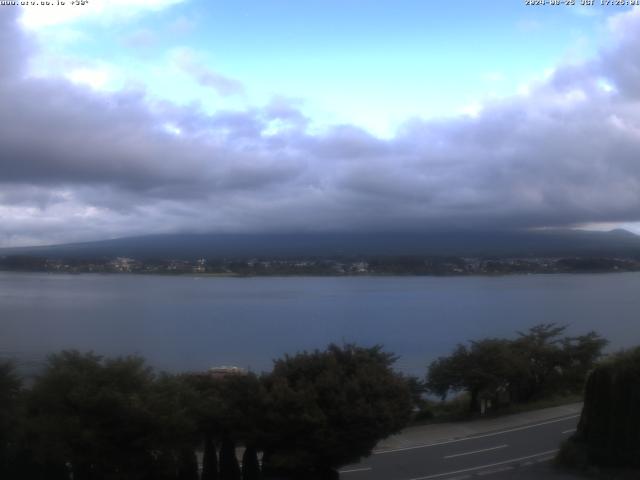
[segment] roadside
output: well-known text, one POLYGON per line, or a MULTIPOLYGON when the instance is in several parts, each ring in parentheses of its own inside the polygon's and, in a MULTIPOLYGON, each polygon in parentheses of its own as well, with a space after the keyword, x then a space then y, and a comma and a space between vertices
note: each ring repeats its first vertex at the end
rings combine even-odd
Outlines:
POLYGON ((475 414, 471 415, 469 413, 468 399, 461 395, 446 402, 432 403, 427 402, 422 408, 422 410, 417 412, 415 418, 410 422, 409 427, 418 426, 423 426, 441 423, 450 423, 469 422, 478 419, 483 419, 499 417, 515 414, 541 410, 549 408, 569 405, 583 402, 583 393, 577 393, 575 394, 567 394, 559 396, 553 396, 530 402, 522 403, 516 403, 494 410, 490 410, 484 415, 475 414))
POLYGON ((485 478, 492 480, 514 479, 529 480, 580 480, 583 476, 554 468, 553 461, 560 443, 574 432, 582 409, 582 403, 566 405, 463 422, 452 422, 410 427, 378 444, 372 455, 355 464, 343 467, 340 478, 347 480, 389 480, 393 478, 402 478, 416 480, 469 480, 485 478))
POLYGON ((522 427, 534 424, 540 424, 566 418, 579 416, 582 409, 582 403, 571 404, 489 418, 484 418, 463 422, 434 423, 426 425, 408 427, 400 433, 390 437, 380 442, 374 451, 374 455, 379 452, 414 447, 480 435, 522 427))

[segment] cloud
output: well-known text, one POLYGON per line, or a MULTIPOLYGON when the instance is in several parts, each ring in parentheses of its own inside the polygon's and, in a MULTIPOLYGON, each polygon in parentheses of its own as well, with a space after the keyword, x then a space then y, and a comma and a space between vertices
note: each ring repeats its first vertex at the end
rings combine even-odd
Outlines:
POLYGON ((33 29, 76 22, 80 20, 90 20, 108 23, 130 19, 142 13, 152 11, 159 11, 184 1, 185 0, 102 0, 96 1, 90 0, 81 5, 73 4, 69 1, 62 5, 43 6, 39 5, 27 5, 22 7, 22 24, 28 28, 33 29))
POLYGON ((181 15, 174 20, 169 24, 168 28, 171 33, 179 35, 183 35, 189 33, 193 31, 196 25, 196 21, 183 15, 181 15))
POLYGON ((96 90, 105 89, 109 82, 110 78, 110 74, 108 70, 104 68, 90 68, 82 67, 71 70, 66 76, 74 83, 89 85, 96 90))
MULTIPOLYGON (((12 8, 0 10, 0 218, 0 244, 47 243, 176 231, 362 231, 446 229, 505 229, 640 221, 640 56, 633 53, 640 37, 640 15, 635 13, 616 16, 607 45, 596 58, 586 63, 559 65, 547 77, 528 86, 528 94, 486 101, 475 115, 436 120, 409 119, 393 139, 380 139, 353 125, 337 125, 321 133, 309 131, 309 121, 295 101, 278 97, 266 106, 207 114, 195 106, 180 106, 152 99, 142 90, 97 91, 61 78, 26 78, 23 63, 35 50, 16 23, 12 8)), ((202 69, 189 55, 182 55, 183 64, 202 69)))
POLYGON ((196 59, 196 55, 190 50, 186 48, 180 48, 172 51, 171 56, 172 62, 181 70, 190 76, 199 84, 204 87, 210 88, 217 92, 219 95, 226 96, 241 94, 244 92, 244 87, 241 82, 212 70, 196 59))
POLYGON ((615 42, 612 47, 609 47, 599 59, 595 61, 592 70, 599 71, 603 79, 607 79, 626 96, 633 99, 640 99, 640 63, 637 56, 631 49, 640 39, 640 9, 635 8, 628 14, 611 17, 609 24, 609 31, 615 42))
POLYGON ((0 11, 0 79, 6 79, 20 76, 25 69, 25 64, 24 60, 29 54, 31 47, 28 39, 24 36, 15 23, 15 17, 18 9, 5 6, 0 11))
POLYGON ((130 48, 136 49, 141 48, 149 48, 154 46, 157 42, 157 37, 154 32, 148 29, 139 29, 130 33, 122 38, 122 43, 126 46, 130 48))

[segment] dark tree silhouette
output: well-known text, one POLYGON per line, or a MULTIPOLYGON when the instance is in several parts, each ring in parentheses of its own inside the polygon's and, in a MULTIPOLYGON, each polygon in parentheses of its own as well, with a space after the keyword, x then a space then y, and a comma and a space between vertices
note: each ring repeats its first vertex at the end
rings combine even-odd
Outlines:
POLYGON ((640 468, 640 347, 616 355, 596 368, 590 375, 586 385, 583 411, 575 434, 563 447, 560 453, 560 458, 567 461, 575 462, 577 457, 587 465, 640 468))
POLYGON ((206 373, 195 375, 155 374, 140 357, 104 358, 94 354, 65 351, 50 357, 42 373, 28 389, 22 389, 10 366, 0 365, 0 477, 30 480, 195 480, 199 477, 195 449, 204 442, 203 470, 201 480, 253 480, 267 477, 265 469, 286 478, 325 479, 337 478, 336 468, 368 454, 379 440, 401 429, 409 419, 412 402, 406 379, 390 369, 395 357, 378 347, 366 348, 330 345, 327 350, 288 356, 275 362, 273 373, 258 377, 252 374, 216 377, 206 373), (236 457, 235 443, 245 446, 242 473, 236 457), (216 456, 216 443, 221 441, 220 456, 216 456), (258 451, 263 453, 263 466, 258 461, 258 451))
POLYGON ((395 357, 391 354, 383 352, 381 347, 363 348, 352 345, 330 345, 326 351, 304 352, 275 361, 273 372, 264 379, 267 392, 266 425, 265 430, 268 434, 264 441, 263 474, 287 473, 291 478, 326 478, 334 475, 333 470, 343 465, 356 461, 370 453, 379 440, 400 430, 409 421, 411 410, 411 396, 405 379, 391 370, 395 357))
POLYGON ((197 458, 195 453, 193 449, 187 448, 183 448, 180 450, 179 461, 178 476, 178 480, 199 480, 197 458))
POLYGON ((218 480, 218 462, 216 448, 212 434, 205 434, 203 458, 203 467, 201 480, 218 480))
POLYGON ((256 449, 254 446, 247 446, 243 455, 242 466, 242 480, 262 480, 261 472, 256 449))
POLYGON ((227 434, 223 437, 220 455, 220 480, 241 480, 241 474, 236 455, 235 443, 227 434))
POLYGON ((0 478, 7 477, 11 471, 11 458, 16 454, 12 450, 12 445, 15 445, 17 433, 18 397, 21 386, 21 382, 15 372, 13 364, 6 362, 0 362, 0 478))
POLYGON ((427 388, 444 399, 449 392, 466 391, 470 398, 469 406, 471 412, 479 412, 481 399, 490 400, 493 405, 514 402, 523 403, 557 393, 576 393, 581 391, 588 373, 594 366, 607 342, 595 332, 576 337, 561 337, 567 327, 559 327, 554 324, 542 324, 533 327, 513 340, 505 339, 486 339, 458 345, 451 355, 439 358, 430 364, 427 376, 427 388))

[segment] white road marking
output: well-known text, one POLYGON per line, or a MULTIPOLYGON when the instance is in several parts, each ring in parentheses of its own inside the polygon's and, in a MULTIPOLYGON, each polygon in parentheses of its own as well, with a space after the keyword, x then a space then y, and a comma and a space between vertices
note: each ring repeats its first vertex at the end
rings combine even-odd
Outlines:
POLYGON ((496 450, 509 447, 506 444, 505 445, 501 445, 499 446, 482 449, 468 452, 461 453, 445 456, 443 457, 446 459, 454 458, 479 453, 496 450))
POLYGON ((370 467, 364 467, 366 468, 361 468, 345 470, 341 470, 338 472, 342 474, 347 473, 351 473, 367 471, 371 471, 373 469, 370 467))
POLYGON ((499 467, 494 469, 478 472, 477 475, 480 476, 490 475, 514 469, 514 467, 512 466, 502 466, 504 467, 499 467))
POLYGON ((426 448, 454 443, 484 438, 528 429, 569 420, 574 418, 578 418, 581 414, 577 414, 532 425, 523 426, 497 432, 473 436, 434 443, 399 448, 380 451, 375 451, 371 454, 378 455, 392 453, 417 449, 426 448))
POLYGON ((548 456, 550 457, 546 457, 538 459, 535 460, 535 463, 541 463, 550 461, 555 457, 551 456, 548 456))
POLYGON ((416 477, 409 480, 426 480, 443 477, 450 475, 455 475, 457 474, 486 469, 498 466, 521 461, 541 456, 553 454, 559 450, 555 449, 557 450, 552 450, 543 452, 536 454, 503 461, 481 466, 473 467, 465 469, 455 471, 447 472, 420 477, 416 477))
POLYGON ((572 433, 576 431, 575 427, 574 429, 573 429, 566 430, 560 433, 564 434, 567 434, 572 433))

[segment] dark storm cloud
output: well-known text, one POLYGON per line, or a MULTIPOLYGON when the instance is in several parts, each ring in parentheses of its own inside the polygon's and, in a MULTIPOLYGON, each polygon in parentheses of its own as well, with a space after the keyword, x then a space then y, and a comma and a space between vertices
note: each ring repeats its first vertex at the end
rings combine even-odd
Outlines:
POLYGON ((0 10, 0 219, 0 244, 56 242, 172 231, 288 231, 489 228, 522 228, 640 220, 640 58, 635 47, 640 39, 640 15, 632 14, 616 18, 614 44, 587 64, 559 67, 548 79, 532 86, 529 93, 491 103, 476 117, 407 122, 393 139, 382 140, 353 125, 336 126, 321 134, 309 133, 309 121, 294 102, 280 97, 263 108, 206 115, 195 108, 150 101, 143 92, 100 93, 62 80, 25 78, 23 68, 30 46, 17 28, 9 9, 0 10))

